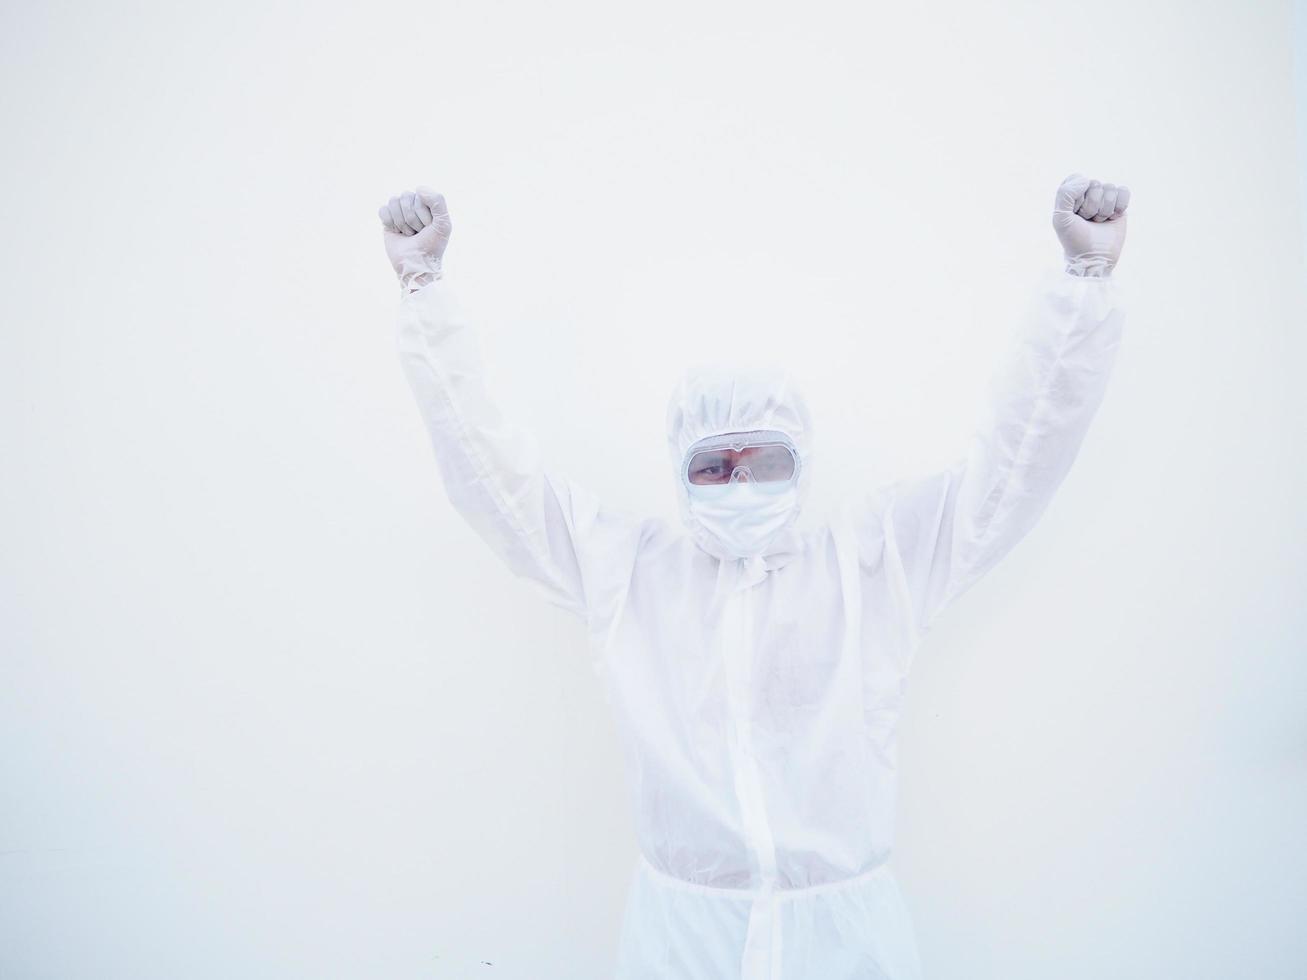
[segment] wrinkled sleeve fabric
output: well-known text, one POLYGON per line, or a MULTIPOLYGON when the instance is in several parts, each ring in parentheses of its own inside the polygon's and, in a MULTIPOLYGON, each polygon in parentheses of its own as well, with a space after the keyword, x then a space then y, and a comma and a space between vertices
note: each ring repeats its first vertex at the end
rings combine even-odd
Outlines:
POLYGON ((918 638, 928 631, 938 614, 1005 556, 1034 526, 1070 469, 1105 394, 1125 322, 1118 285, 1112 278, 1079 277, 1059 270, 1047 274, 998 371, 992 376, 982 413, 964 456, 942 471, 894 484, 880 495, 880 521, 892 577, 896 578, 910 632, 918 638))
POLYGON ((431 441, 446 494, 455 508, 514 574, 525 579, 550 602, 594 623, 613 610, 635 557, 643 523, 633 515, 605 507, 590 493, 542 465, 538 445, 530 432, 504 418, 487 388, 477 337, 447 280, 438 279, 401 297, 397 333, 397 351, 431 441))

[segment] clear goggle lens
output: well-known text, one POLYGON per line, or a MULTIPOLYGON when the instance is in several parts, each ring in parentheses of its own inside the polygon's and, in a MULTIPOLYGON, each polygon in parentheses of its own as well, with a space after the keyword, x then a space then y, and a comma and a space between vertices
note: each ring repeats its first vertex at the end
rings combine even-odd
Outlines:
POLYGON ((692 454, 687 467, 688 483, 697 486, 711 486, 742 482, 750 482, 772 484, 793 480, 797 469, 795 455, 789 446, 777 443, 742 447, 738 449, 729 446, 704 449, 692 454))

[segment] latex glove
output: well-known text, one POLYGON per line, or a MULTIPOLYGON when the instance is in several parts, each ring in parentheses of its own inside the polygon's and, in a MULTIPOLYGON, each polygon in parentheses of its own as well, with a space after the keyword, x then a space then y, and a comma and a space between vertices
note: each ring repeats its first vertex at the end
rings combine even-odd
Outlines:
POLYGON ((382 223, 385 248, 403 290, 409 293, 442 276, 442 258, 452 230, 452 226, 444 196, 420 185, 415 191, 406 191, 392 198, 377 211, 382 223))
POLYGON ((1109 276, 1119 258, 1125 241, 1127 221, 1125 213, 1131 198, 1128 187, 1092 180, 1077 173, 1069 176, 1061 183, 1056 194, 1052 222, 1064 250, 1067 273, 1083 276, 1109 276))

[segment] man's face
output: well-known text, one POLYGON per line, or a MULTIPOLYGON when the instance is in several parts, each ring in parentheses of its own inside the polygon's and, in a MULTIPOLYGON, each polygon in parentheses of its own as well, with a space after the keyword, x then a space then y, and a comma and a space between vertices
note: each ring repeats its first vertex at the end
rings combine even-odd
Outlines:
POLYGON ((799 459, 792 440, 782 432, 761 430, 745 432, 729 432, 705 438, 690 446, 682 473, 690 513, 730 556, 741 557, 762 554, 770 542, 793 521, 797 513, 799 459))
POLYGON ((768 548, 786 549, 794 546, 792 530, 810 483, 809 458, 812 442, 812 424, 805 402, 786 367, 711 363, 690 369, 677 384, 667 406, 667 443, 671 450, 682 521, 700 548, 722 559, 769 555, 768 548))

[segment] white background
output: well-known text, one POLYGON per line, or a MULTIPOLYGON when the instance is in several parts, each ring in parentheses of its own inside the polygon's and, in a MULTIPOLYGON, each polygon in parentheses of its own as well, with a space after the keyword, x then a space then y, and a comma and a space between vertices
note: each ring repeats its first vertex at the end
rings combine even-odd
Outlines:
POLYGON ((608 708, 585 660, 583 627, 507 573, 450 508, 392 345, 397 291, 381 248, 377 205, 418 182, 445 192, 456 226, 446 268, 477 323, 502 408, 533 428, 554 464, 622 506, 676 517, 662 430, 667 394, 686 363, 745 349, 794 364, 820 425, 816 504, 838 491, 943 466, 966 440, 986 378, 1040 274, 1059 257, 1048 214, 1056 184, 1073 169, 1133 187, 1129 238, 1118 274, 1130 297, 1127 335, 1105 405, 1061 494, 1025 544, 945 615, 919 654, 903 730, 898 874, 913 911, 929 978, 1299 978, 1307 974, 1307 644, 1303 152, 1293 96, 1293 11, 1286 2, 947 5, 505 2, 392 4, 6 4, 0 17, 3 236, 0 251, 0 974, 2 978, 527 978, 598 980, 608 975, 635 848, 608 708))

